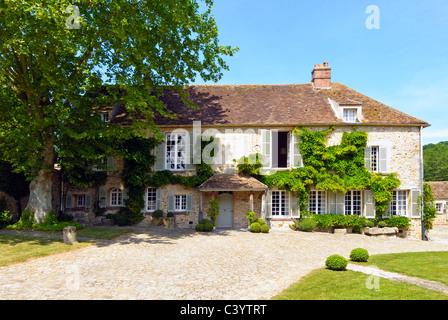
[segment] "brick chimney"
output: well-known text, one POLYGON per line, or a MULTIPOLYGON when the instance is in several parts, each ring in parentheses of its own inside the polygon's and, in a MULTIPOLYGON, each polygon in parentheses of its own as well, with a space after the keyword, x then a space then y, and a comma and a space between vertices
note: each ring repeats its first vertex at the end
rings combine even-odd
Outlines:
POLYGON ((324 62, 324 63, 320 65, 316 64, 312 72, 312 82, 314 86, 314 88, 330 88, 331 84, 331 69, 332 68, 328 67, 328 62, 324 62))

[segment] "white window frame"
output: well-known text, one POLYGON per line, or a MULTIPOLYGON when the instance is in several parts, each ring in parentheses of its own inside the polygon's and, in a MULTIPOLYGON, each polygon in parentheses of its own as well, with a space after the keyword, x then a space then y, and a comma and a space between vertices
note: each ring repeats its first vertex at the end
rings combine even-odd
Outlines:
POLYGON ((101 120, 106 123, 109 123, 110 121, 109 113, 100 113, 101 120))
POLYGON ((110 195, 110 206, 115 206, 113 207, 119 206, 123 206, 123 190, 122 190, 118 188, 115 188, 111 190, 110 195))
POLYGON ((407 216, 408 214, 408 202, 409 198, 407 190, 393 190, 392 193, 393 198, 391 202, 390 203, 390 215, 393 216, 407 216))
POLYGON ((147 213, 148 212, 153 212, 156 210, 157 206, 157 188, 150 188, 150 187, 146 189, 146 198, 145 196, 146 201, 146 205, 145 205, 147 213))
POLYGON ((186 171, 187 148, 189 148, 189 145, 187 145, 187 134, 185 133, 180 134, 172 133, 166 134, 165 147, 165 169, 173 171, 186 171), (184 141, 183 142, 183 145, 184 150, 179 150, 182 146, 179 142, 184 141), (179 156, 179 152, 183 152, 183 156, 179 156), (174 150, 170 149, 174 147, 174 150))
POLYGON ((357 115, 358 111, 357 108, 352 108, 346 107, 348 108, 343 108, 342 112, 343 116, 343 121, 347 123, 356 123, 358 118, 357 115))
POLYGON ((86 204, 86 195, 84 194, 80 194, 76 195, 76 207, 80 208, 84 208, 86 204))
POLYGON ((273 190, 271 193, 271 216, 274 217, 289 217, 290 215, 290 192, 289 192, 282 190, 273 190), (274 198, 278 197, 278 200, 274 198))
POLYGON ((175 196, 174 207, 174 211, 177 212, 183 212, 187 211, 187 195, 185 194, 176 194, 175 196))
POLYGON ((311 214, 325 214, 327 210, 327 195, 326 191, 318 190, 311 190, 309 195, 308 204, 308 209, 311 214))
POLYGON ((363 203, 362 202, 362 192, 359 190, 350 190, 346 192, 344 200, 344 214, 347 215, 354 215, 361 216, 362 214, 363 203))
POLYGON ((441 202, 436 202, 435 204, 436 212, 440 213, 444 212, 443 211, 444 204, 441 202))

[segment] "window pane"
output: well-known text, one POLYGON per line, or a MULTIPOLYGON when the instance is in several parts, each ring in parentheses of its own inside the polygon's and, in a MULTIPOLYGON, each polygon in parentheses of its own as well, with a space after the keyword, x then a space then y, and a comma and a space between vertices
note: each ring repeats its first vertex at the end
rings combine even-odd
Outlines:
POLYGON ((152 211, 156 210, 156 188, 148 188, 147 191, 147 211, 152 211))

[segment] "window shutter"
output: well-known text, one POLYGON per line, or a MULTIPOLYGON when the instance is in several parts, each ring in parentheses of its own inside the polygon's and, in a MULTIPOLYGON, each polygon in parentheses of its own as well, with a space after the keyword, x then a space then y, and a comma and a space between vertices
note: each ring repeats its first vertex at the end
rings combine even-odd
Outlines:
POLYGON ((65 208, 68 209, 72 208, 73 207, 72 202, 73 204, 73 196, 69 194, 67 194, 65 200, 66 200, 65 203, 65 208))
POLYGON ((271 138, 270 149, 271 147, 270 154, 271 158, 270 159, 270 163, 272 168, 278 168, 278 163, 279 161, 278 156, 279 152, 278 139, 278 131, 276 130, 271 130, 271 138))
POLYGON ((293 161, 293 157, 292 140, 292 134, 290 131, 287 135, 287 144, 288 148, 287 157, 287 167, 292 167, 294 162, 293 161))
POLYGON ((410 191, 411 197, 410 201, 411 214, 411 218, 420 218, 421 216, 421 207, 419 203, 420 191, 419 189, 413 189, 410 191))
POLYGON ((107 160, 107 170, 110 171, 114 169, 114 158, 112 157, 108 157, 107 160))
POLYGON ((156 191, 156 210, 161 210, 162 208, 162 190, 159 188, 157 188, 156 191))
POLYGON ((375 205, 375 201, 374 197, 373 192, 372 190, 365 190, 364 193, 365 213, 366 218, 371 219, 375 218, 376 215, 375 210, 376 212, 375 205))
POLYGON ((90 194, 86 194, 85 197, 85 208, 91 208, 92 204, 92 195, 90 194))
POLYGON ((190 213, 192 210, 192 194, 187 194, 186 197, 186 211, 190 213))
POLYGON ((300 210, 298 202, 299 199, 298 198, 294 193, 291 193, 291 198, 290 196, 291 202, 290 206, 291 208, 291 217, 294 218, 300 218, 300 210))
POLYGON ((160 170, 164 170, 165 168, 165 161, 166 141, 166 137, 165 140, 160 143, 154 147, 154 154, 156 158, 156 160, 154 164, 154 169, 155 171, 160 170))
POLYGON ((365 152, 364 156, 365 162, 365 166, 368 171, 371 171, 371 149, 373 149, 369 146, 365 148, 365 152))
POLYGON ((175 210, 175 198, 174 194, 170 193, 168 196, 168 209, 167 207, 168 212, 174 212, 175 210))
POLYGON ((332 192, 328 192, 328 196, 329 208, 328 213, 335 214, 336 214, 337 209, 336 206, 336 193, 332 192))
POLYGON ((293 133, 291 133, 292 139, 292 167, 295 168, 299 167, 303 167, 303 160, 300 151, 298 143, 299 141, 298 137, 293 133))
POLYGON ((266 218, 271 218, 272 214, 272 191, 270 190, 268 190, 266 194, 266 218))
POLYGON ((107 204, 107 191, 105 189, 101 188, 99 190, 99 207, 102 208, 106 208, 107 204))
POLYGON ((342 214, 342 216, 345 212, 345 194, 343 193, 336 193, 336 214, 342 214))
POLYGON ((388 172, 388 150, 387 146, 380 146, 379 149, 379 172, 388 172))
POLYGON ((263 168, 270 168, 271 166, 271 131, 269 130, 261 130, 261 153, 263 156, 262 160, 263 164, 263 168))
POLYGON ((186 156, 185 154, 186 160, 185 159, 186 162, 185 169, 188 170, 195 170, 195 166, 193 163, 194 148, 193 139, 193 132, 190 132, 186 134, 186 142, 185 140, 186 146, 186 156))

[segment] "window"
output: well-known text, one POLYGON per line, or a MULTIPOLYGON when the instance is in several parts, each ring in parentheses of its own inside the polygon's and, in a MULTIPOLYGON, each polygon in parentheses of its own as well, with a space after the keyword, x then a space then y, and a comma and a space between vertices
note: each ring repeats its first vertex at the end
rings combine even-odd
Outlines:
POLYGON ((271 201, 272 211, 272 216, 288 216, 289 214, 289 195, 290 194, 285 191, 272 191, 271 201))
POLYGON ((185 195, 175 195, 175 211, 186 211, 187 209, 187 196, 185 195))
POLYGON ((351 122, 356 122, 357 118, 356 120, 357 110, 355 109, 348 109, 344 108, 343 111, 343 121, 346 122, 353 123, 351 122))
POLYGON ((186 156, 186 134, 167 134, 166 139, 166 169, 175 170, 186 170, 186 164, 185 160, 186 156))
POLYGON ((390 204, 390 211, 391 215, 396 216, 407 216, 407 192, 405 191, 393 191, 392 196, 393 194, 393 198, 390 204))
POLYGON ((156 209, 156 188, 149 188, 147 189, 146 204, 146 211, 155 211, 156 209))
POLYGON ((309 199, 308 204, 310 213, 315 214, 322 214, 326 213, 326 192, 324 191, 310 191, 309 199))
POLYGON ((372 172, 378 172, 379 170, 379 164, 378 160, 379 154, 379 147, 377 146, 372 146, 370 149, 370 158, 371 164, 370 162, 371 167, 370 167, 372 172))
POLYGON ((110 205, 113 206, 122 206, 123 204, 123 194, 121 189, 116 188, 111 191, 111 200, 110 205))
POLYGON ((79 207, 85 207, 86 199, 85 195, 77 195, 76 198, 77 199, 76 202, 76 206, 79 207))
POLYGON ((442 212, 443 210, 443 203, 435 203, 435 207, 437 212, 442 212))
POLYGON ((357 190, 352 190, 354 191, 348 191, 345 195, 345 215, 356 215, 360 216, 362 212, 361 199, 361 191, 357 190))
POLYGON ((272 168, 287 168, 288 164, 289 148, 289 132, 282 132, 272 131, 272 168))
POLYGON ((109 113, 101 113, 100 116, 102 121, 107 123, 108 121, 109 123, 109 113))
POLYGON ((292 132, 273 130, 261 130, 261 144, 260 146, 261 150, 263 165, 264 168, 279 168, 298 167, 302 166, 302 159, 299 148, 297 144, 297 137, 292 132))

